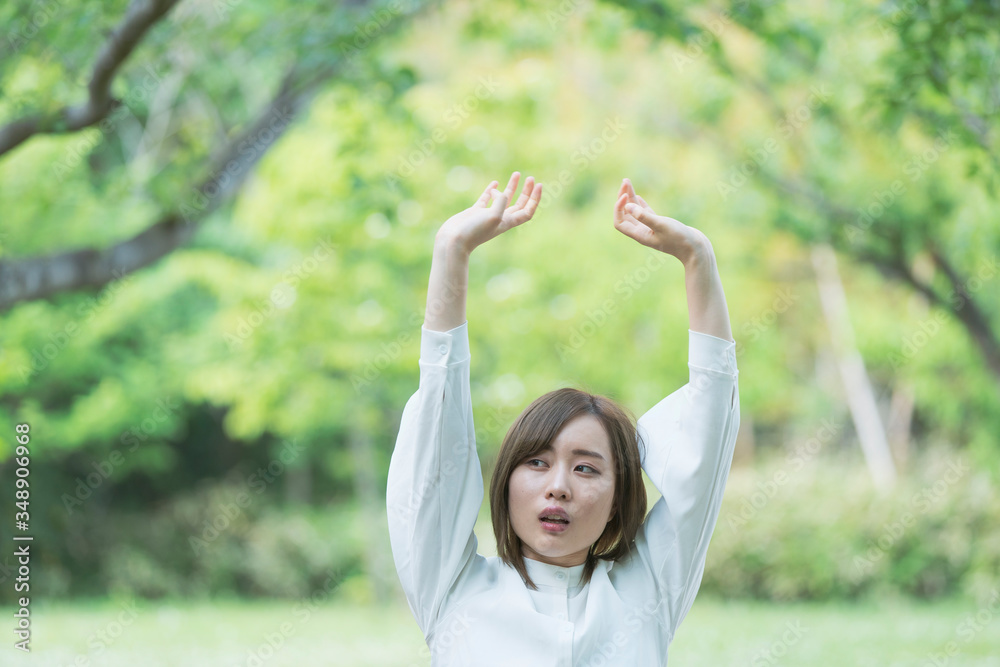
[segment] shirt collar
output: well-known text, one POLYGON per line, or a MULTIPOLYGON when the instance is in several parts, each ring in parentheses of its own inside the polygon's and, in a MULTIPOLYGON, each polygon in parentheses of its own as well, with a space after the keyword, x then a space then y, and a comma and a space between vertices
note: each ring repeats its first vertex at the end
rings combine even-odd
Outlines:
POLYGON ((582 574, 585 564, 580 564, 575 566, 565 567, 550 564, 532 559, 525 556, 523 559, 528 573, 533 582, 540 587, 550 587, 563 590, 581 587, 582 574))

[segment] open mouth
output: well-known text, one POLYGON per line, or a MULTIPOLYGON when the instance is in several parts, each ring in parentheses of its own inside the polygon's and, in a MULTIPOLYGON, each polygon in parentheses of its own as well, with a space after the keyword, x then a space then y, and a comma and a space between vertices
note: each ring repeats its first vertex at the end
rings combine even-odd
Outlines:
POLYGON ((544 529, 551 532, 562 532, 568 528, 569 521, 561 518, 543 517, 539 519, 543 528, 544 529))

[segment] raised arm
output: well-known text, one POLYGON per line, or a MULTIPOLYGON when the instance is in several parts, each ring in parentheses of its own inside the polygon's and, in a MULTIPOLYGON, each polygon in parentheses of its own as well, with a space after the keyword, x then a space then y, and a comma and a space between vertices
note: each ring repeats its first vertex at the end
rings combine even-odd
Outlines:
POLYGON ((739 422, 739 400, 735 351, 727 308, 712 246, 703 233, 668 217, 656 215, 626 179, 622 185, 615 207, 615 225, 618 230, 643 244, 673 255, 684 264, 689 314, 689 382, 659 402, 639 419, 637 430, 646 444, 642 467, 662 495, 651 510, 635 539, 637 548, 665 602, 663 621, 671 638, 692 605, 702 579, 708 547, 717 519, 732 459, 739 422))
POLYGON ((477 542, 473 530, 485 492, 476 445, 470 389, 470 355, 465 308, 469 255, 475 246, 532 217, 542 188, 533 185, 529 177, 518 205, 506 207, 520 176, 515 173, 505 193, 494 189, 494 180, 474 206, 450 218, 437 233, 432 261, 425 321, 421 329, 419 387, 404 406, 398 437, 389 464, 386 497, 390 544, 396 569, 409 605, 428 642, 458 581, 477 556, 477 542), (487 208, 492 195, 495 204, 487 208))
POLYGON ((684 265, 690 330, 703 333, 734 342, 724 293, 718 272, 713 248, 707 236, 702 231, 665 216, 657 215, 641 196, 637 195, 629 179, 624 179, 619 191, 619 196, 615 206, 615 227, 624 234, 644 245, 674 256, 684 265))
POLYGON ((519 198, 513 206, 506 206, 516 189, 521 174, 514 171, 504 192, 497 190, 498 181, 492 181, 473 206, 447 220, 437 232, 430 275, 424 327, 433 331, 447 331, 462 324, 466 319, 466 303, 469 257, 474 248, 531 218, 536 210, 542 191, 542 185, 534 183, 533 177, 529 176, 519 198), (492 196, 493 204, 489 205, 492 196))

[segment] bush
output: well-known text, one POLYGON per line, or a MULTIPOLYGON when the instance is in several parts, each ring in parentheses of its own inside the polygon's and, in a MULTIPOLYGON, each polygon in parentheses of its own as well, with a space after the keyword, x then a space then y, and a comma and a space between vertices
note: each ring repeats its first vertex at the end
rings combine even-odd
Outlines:
POLYGON ((853 598, 869 595, 897 594, 925 598, 962 594, 984 597, 1000 586, 1000 495, 987 472, 972 470, 960 453, 935 451, 924 454, 887 494, 877 493, 864 466, 835 459, 816 459, 802 466, 791 459, 766 461, 752 469, 733 469, 708 555, 702 589, 726 596, 775 600, 853 598))
MULTIPOLYGON (((1000 493, 985 472, 962 468, 962 453, 932 452, 914 463, 889 494, 877 493, 865 468, 854 460, 816 459, 800 467, 791 460, 760 461, 754 469, 732 469, 707 559, 701 590, 724 596, 780 600, 852 599, 876 595, 901 595, 925 598, 963 594, 985 600, 1000 587, 1000 493)), ((62 532, 51 531, 44 536, 49 547, 31 589, 42 597, 119 594, 147 598, 177 597, 256 596, 300 599, 327 591, 359 601, 372 599, 375 584, 362 564, 368 557, 362 520, 355 502, 329 507, 278 506, 269 495, 249 494, 250 502, 237 503, 238 494, 248 488, 237 475, 227 480, 213 481, 143 512, 90 502, 67 518, 60 510, 53 513, 65 524, 62 532)), ((379 547, 389 563, 388 536, 379 547)))
POLYGON ((333 591, 348 576, 361 570, 363 546, 353 504, 336 508, 290 507, 284 508, 268 505, 263 497, 252 497, 242 507, 236 498, 246 485, 223 481, 182 496, 149 513, 120 513, 109 521, 115 527, 102 560, 100 588, 109 592, 148 598, 169 597, 204 598, 223 595, 304 598, 322 589, 333 591))

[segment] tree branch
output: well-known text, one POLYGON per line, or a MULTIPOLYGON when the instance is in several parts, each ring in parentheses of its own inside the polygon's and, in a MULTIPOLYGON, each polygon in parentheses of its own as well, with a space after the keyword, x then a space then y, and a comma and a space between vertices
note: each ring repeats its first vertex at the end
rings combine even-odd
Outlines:
POLYGON ((1000 378, 1000 345, 994 336, 988 318, 973 299, 961 277, 944 255, 936 246, 931 246, 930 252, 935 264, 946 276, 953 290, 948 299, 948 308, 966 327, 983 352, 992 371, 996 376, 1000 378))
POLYGON ((92 77, 88 85, 89 98, 85 103, 72 107, 66 107, 50 115, 37 114, 16 120, 0 128, 0 156, 9 152, 36 134, 75 132, 100 122, 121 103, 110 96, 110 87, 115 74, 149 29, 159 21, 179 0, 134 0, 130 5, 122 22, 111 36, 98 56, 92 77))
POLYGON ((931 53, 932 62, 928 70, 930 81, 939 94, 950 103, 965 128, 974 138, 976 142, 992 162, 995 169, 1000 170, 1000 158, 993 149, 992 143, 989 132, 989 123, 983 118, 974 112, 968 102, 951 92, 949 70, 942 61, 940 55, 933 51, 931 53))
POLYGON ((158 222, 131 238, 104 249, 87 248, 55 254, 0 262, 0 312, 19 302, 43 298, 60 291, 85 287, 99 287, 135 270, 153 263, 190 239, 201 221, 239 188, 249 172, 267 150, 283 133, 299 110, 305 105, 321 83, 334 74, 335 67, 301 75, 295 66, 287 72, 276 96, 250 127, 229 142, 212 161, 209 175, 194 186, 190 197, 182 201, 176 210, 165 213, 158 222))
MULTIPOLYGON (((153 263, 189 240, 203 219, 238 190, 253 167, 325 82, 337 74, 355 55, 307 66, 308 56, 288 69, 277 93, 267 107, 248 128, 226 144, 211 160, 208 175, 191 188, 191 194, 171 210, 165 211, 157 222, 137 235, 104 249, 87 248, 27 258, 0 260, 0 313, 19 302, 44 298, 58 292, 87 287, 99 287, 135 270, 153 263)), ((82 107, 64 110, 59 119, 26 118, 0 129, 0 156, 38 132, 64 132, 70 129, 80 129, 101 120, 115 105, 108 92, 113 74, 152 24, 168 12, 178 0, 135 0, 130 6, 126 17, 100 55, 90 87, 90 100, 82 107)), ((394 31, 409 14, 401 13, 382 29, 381 36, 394 31)), ((349 4, 356 12, 375 4, 371 0, 355 0, 349 4)), ((432 0, 422 5, 420 9, 438 4, 432 0)))

